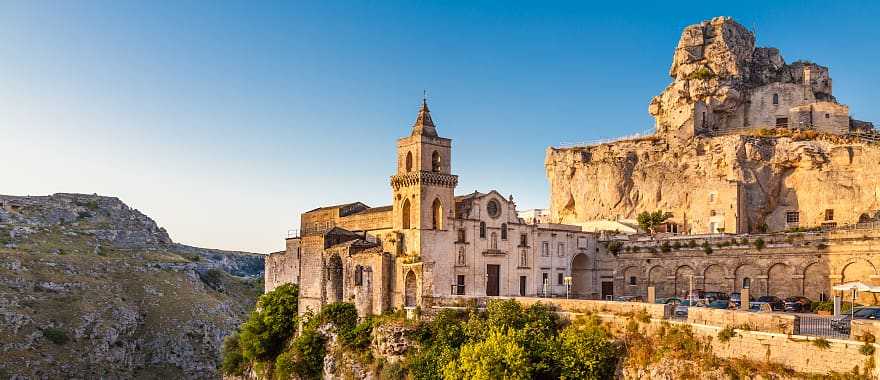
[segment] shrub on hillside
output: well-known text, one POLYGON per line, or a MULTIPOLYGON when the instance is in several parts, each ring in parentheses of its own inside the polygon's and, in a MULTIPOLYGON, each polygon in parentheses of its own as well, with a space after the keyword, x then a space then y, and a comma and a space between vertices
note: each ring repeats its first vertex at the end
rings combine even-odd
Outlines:
POLYGON ((248 319, 241 327, 239 341, 243 356, 247 361, 273 359, 283 348, 283 343, 295 332, 298 320, 297 316, 298 300, 298 287, 293 284, 284 284, 272 291, 261 296, 258 300, 256 310, 251 313, 248 319))
POLYGON ((221 369, 222 373, 229 375, 242 375, 246 367, 247 363, 242 353, 239 340, 239 334, 236 332, 224 339, 222 350, 221 369))
POLYGON ((58 328, 51 327, 43 330, 42 332, 44 337, 53 343, 57 345, 62 345, 66 343, 69 339, 65 331, 58 328))
POLYGON ((488 334, 487 338, 483 341, 468 343, 461 347, 459 358, 446 364, 443 370, 444 379, 466 379, 483 380, 506 379, 527 379, 531 378, 530 366, 525 349, 519 344, 514 332, 510 331, 503 331, 499 328, 493 328, 488 334))
POLYGON ((613 378, 618 356, 618 350, 608 334, 598 325, 593 323, 581 324, 576 323, 565 328, 559 335, 559 350, 558 359, 560 370, 560 379, 604 379, 613 378))

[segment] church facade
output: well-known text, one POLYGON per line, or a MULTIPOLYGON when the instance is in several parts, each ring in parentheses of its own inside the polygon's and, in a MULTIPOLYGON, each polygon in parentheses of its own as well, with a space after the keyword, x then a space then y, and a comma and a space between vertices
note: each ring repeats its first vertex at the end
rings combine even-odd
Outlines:
POLYGON ((604 298, 613 292, 613 267, 604 269, 600 265, 606 250, 599 247, 596 235, 570 225, 527 222, 519 217, 512 196, 506 197, 496 191, 455 195, 458 178, 451 169, 452 140, 438 135, 427 104, 424 100, 408 137, 398 138, 396 172, 391 178, 391 206, 371 207, 359 202, 318 208, 302 214, 299 233, 287 238, 286 251, 272 253, 266 260, 266 291, 288 282, 300 285, 300 311, 317 310, 323 305, 341 301, 354 303, 361 314, 378 314, 392 309, 425 307, 458 299, 500 296, 569 296, 583 298, 604 298))

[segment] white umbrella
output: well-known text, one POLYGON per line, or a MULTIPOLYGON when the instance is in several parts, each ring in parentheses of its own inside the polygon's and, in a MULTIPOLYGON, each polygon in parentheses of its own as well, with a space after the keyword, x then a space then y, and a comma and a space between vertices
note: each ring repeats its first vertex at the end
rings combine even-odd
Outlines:
POLYGON ((863 292, 880 293, 880 287, 872 286, 865 284, 861 282, 855 281, 833 286, 833 290, 842 291, 850 291, 854 290, 858 292, 863 292))

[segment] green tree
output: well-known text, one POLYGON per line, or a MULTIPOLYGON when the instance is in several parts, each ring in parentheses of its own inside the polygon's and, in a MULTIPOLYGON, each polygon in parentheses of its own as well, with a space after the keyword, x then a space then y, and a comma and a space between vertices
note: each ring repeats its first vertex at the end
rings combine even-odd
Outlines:
POLYGON ((663 212, 662 210, 658 210, 653 212, 644 211, 637 216, 637 220, 641 228, 650 233, 654 234, 656 228, 667 220, 672 217, 672 214, 668 212, 663 212))
POLYGON ((517 341, 516 336, 509 331, 503 332, 499 329, 493 328, 484 341, 468 343, 462 346, 458 360, 448 362, 443 370, 443 379, 466 379, 483 380, 506 379, 529 379, 531 375, 531 367, 525 350, 517 341))
POLYGON ((274 359, 283 348, 284 343, 296 330, 298 320, 297 316, 298 304, 298 287, 293 284, 284 284, 270 292, 263 295, 258 299, 256 310, 251 313, 248 320, 241 327, 239 342, 244 358, 248 361, 274 359))
POLYGON ((242 375, 246 367, 246 363, 240 346, 239 335, 236 331, 232 335, 225 337, 222 349, 222 355, 221 370, 224 374, 231 375, 242 375))
POLYGON ((560 370, 560 379, 602 379, 613 378, 618 356, 617 349, 605 331, 598 325, 594 323, 576 323, 565 328, 559 335, 559 348, 558 359, 560 370))

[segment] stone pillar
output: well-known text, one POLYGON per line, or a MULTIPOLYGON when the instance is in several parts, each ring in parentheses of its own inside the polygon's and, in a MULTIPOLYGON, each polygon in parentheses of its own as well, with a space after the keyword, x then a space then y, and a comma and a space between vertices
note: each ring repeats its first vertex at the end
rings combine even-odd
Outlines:
POLYGON ((649 286, 647 289, 647 303, 652 304, 654 304, 656 300, 655 290, 655 286, 649 286))
POLYGON ((741 307, 740 305, 741 310, 749 310, 750 306, 750 293, 749 288, 742 288, 740 294, 741 292, 741 307))

